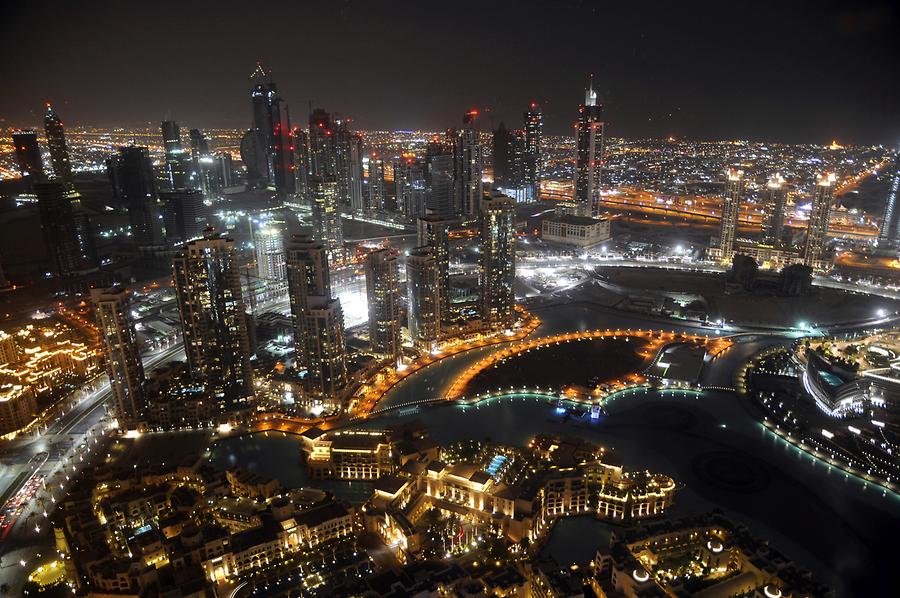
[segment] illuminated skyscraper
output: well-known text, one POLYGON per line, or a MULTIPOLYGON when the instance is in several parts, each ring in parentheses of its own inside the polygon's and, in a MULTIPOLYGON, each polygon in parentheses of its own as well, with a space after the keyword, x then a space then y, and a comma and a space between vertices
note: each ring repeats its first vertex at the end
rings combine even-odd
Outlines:
POLYGON ((53 169, 55 177, 63 182, 70 190, 73 186, 73 179, 71 163, 66 142, 63 124, 48 102, 44 120, 44 126, 53 169))
POLYGON ((36 134, 33 130, 21 130, 12 133, 12 138, 20 176, 29 177, 31 182, 42 179, 44 174, 43 164, 36 134))
POLYGON ((492 329, 511 329, 515 322, 515 297, 514 293, 516 244, 515 225, 515 203, 511 198, 495 192, 490 198, 482 200, 480 212, 481 253, 480 257, 482 317, 492 329))
POLYGON ((536 102, 532 102, 528 111, 524 112, 524 129, 525 137, 524 160, 524 182, 529 190, 530 200, 535 201, 540 200, 540 188, 543 166, 543 157, 542 148, 543 138, 542 134, 543 124, 543 118, 541 109, 536 102))
POLYGON ((817 176, 807 230, 807 236, 802 256, 804 265, 813 267, 816 261, 822 259, 827 234, 836 178, 836 174, 826 172, 817 176))
POLYGON ((166 165, 166 177, 168 181, 168 188, 172 190, 190 188, 190 161, 189 156, 183 149, 180 133, 180 127, 176 121, 166 120, 161 123, 161 127, 166 165))
POLYGON ((337 166, 336 162, 335 133, 335 126, 330 113, 318 107, 310 114, 309 123, 309 147, 310 175, 315 176, 336 176, 337 166))
POLYGON ((326 246, 304 234, 295 234, 285 245, 287 275, 296 353, 296 359, 302 367, 306 368, 305 351, 305 319, 308 309, 310 296, 331 297, 330 273, 326 246))
POLYGON ((93 240, 89 224, 84 214, 80 212, 80 196, 71 190, 61 179, 39 182, 34 185, 45 243, 49 254, 54 275, 61 279, 74 277, 97 266, 93 240))
POLYGON ((457 212, 457 207, 455 199, 455 178, 453 148, 441 138, 436 136, 426 146, 426 168, 425 172, 426 192, 426 213, 447 218, 453 217, 457 212))
POLYGON ((203 200, 203 194, 200 190, 192 189, 182 189, 178 190, 161 192, 160 197, 163 207, 163 217, 166 234, 166 240, 169 245, 180 244, 201 236, 207 225, 203 200))
POLYGON ((575 187, 575 200, 580 206, 581 216, 595 216, 602 182, 602 172, 605 148, 605 124, 603 120, 603 106, 597 103, 597 95, 592 86, 592 77, 585 95, 585 102, 579 108, 579 116, 576 126, 575 187))
POLYGON ((898 202, 900 198, 900 157, 896 157, 892 165, 893 176, 885 204, 878 239, 878 248, 895 252, 900 246, 900 206, 898 202))
POLYGON ((733 253, 738 223, 739 210, 744 190, 744 175, 743 171, 732 168, 727 171, 723 198, 718 245, 721 261, 730 261, 733 253))
POLYGON ((309 133, 305 130, 295 126, 292 131, 292 150, 294 153, 293 161, 295 170, 295 175, 296 197, 301 201, 306 202, 310 200, 310 181, 311 171, 309 137, 309 133))
POLYGON ((425 217, 425 197, 426 193, 425 174, 425 161, 410 154, 406 154, 394 161, 393 168, 397 207, 400 212, 405 215, 408 222, 415 222, 418 218, 425 217))
POLYGON ((231 153, 222 152, 215 155, 215 166, 220 188, 230 187, 234 184, 233 177, 234 176, 233 161, 231 153))
POLYGON ((291 130, 288 111, 269 72, 258 62, 256 68, 251 75, 251 98, 253 114, 253 125, 241 141, 241 155, 247 169, 248 185, 258 188, 274 185, 278 197, 284 199, 295 192, 293 155, 291 148, 291 130))
POLYGON ((360 135, 349 130, 349 120, 337 120, 335 134, 335 173, 338 185, 338 195, 339 205, 348 207, 356 213, 361 213, 365 211, 365 198, 363 194, 363 160, 362 139, 360 135))
POLYGON ((408 313, 408 329, 410 338, 416 347, 428 351, 432 350, 434 343, 440 338, 442 315, 440 309, 440 277, 438 263, 428 247, 419 247, 412 250, 406 259, 408 313))
POLYGON ((783 230, 784 215, 787 193, 787 188, 783 177, 776 172, 768 181, 763 204, 763 216, 761 240, 763 245, 776 246, 780 244, 783 230))
POLYGON ((299 366, 306 369, 308 390, 315 394, 334 398, 347 383, 343 314, 339 299, 332 298, 327 250, 323 243, 312 240, 306 235, 294 235, 286 246, 287 262, 287 272, 296 358, 299 366))
POLYGON ((134 326, 129 316, 128 295, 123 287, 113 287, 106 289, 92 289, 91 296, 95 308, 97 325, 99 329, 113 401, 115 415, 121 427, 127 429, 135 429, 145 415, 146 405, 143 387, 145 376, 142 362, 138 348, 134 326))
POLYGON ((531 200, 531 189, 526 183, 526 133, 522 130, 509 130, 501 123, 498 129, 494 132, 493 139, 494 163, 494 174, 493 189, 501 191, 510 197, 523 202, 531 200))
POLYGON ((329 259, 334 262, 342 262, 344 258, 343 234, 338 201, 338 183, 334 176, 315 176, 310 179, 312 203, 312 215, 315 239, 325 244, 329 253, 329 259))
POLYGON ((390 249, 380 249, 368 254, 365 265, 369 319, 369 334, 373 352, 386 356, 396 364, 401 356, 401 335, 399 281, 399 265, 396 252, 390 249))
POLYGON ((423 247, 428 247, 437 265, 439 282, 439 305, 438 310, 444 321, 449 321, 452 315, 451 304, 449 265, 450 261, 450 246, 449 233, 453 220, 434 215, 428 215, 418 220, 418 246, 423 247))
POLYGON ((460 130, 448 132, 453 145, 456 193, 456 205, 454 212, 471 217, 476 216, 483 194, 483 152, 479 132, 475 126, 477 112, 473 110, 465 114, 463 118, 463 126, 460 130))
POLYGON ((189 130, 191 170, 190 181, 191 188, 198 189, 206 196, 213 196, 218 194, 221 188, 219 178, 215 170, 215 164, 210 152, 208 139, 200 130, 196 129, 189 130))
POLYGON ((384 162, 377 154, 373 153, 370 157, 368 163, 367 194, 368 192, 368 209, 375 211, 382 211, 386 209, 386 193, 384 177, 384 162))
POLYGON ((108 166, 115 171, 109 176, 115 185, 113 194, 127 208, 131 230, 131 238, 139 247, 158 246, 163 245, 163 223, 153 168, 147 147, 124 146, 119 148, 118 156, 109 161, 108 166))
POLYGON ((253 242, 256 256, 257 274, 260 278, 274 282, 285 281, 287 272, 283 239, 281 233, 278 229, 269 227, 255 232, 253 236, 253 242))
POLYGON ((176 297, 181 319, 186 357, 193 378, 215 396, 221 409, 242 407, 253 394, 253 378, 250 360, 250 346, 237 259, 237 249, 233 240, 217 235, 209 229, 205 238, 188 242, 173 261, 173 269, 176 297))

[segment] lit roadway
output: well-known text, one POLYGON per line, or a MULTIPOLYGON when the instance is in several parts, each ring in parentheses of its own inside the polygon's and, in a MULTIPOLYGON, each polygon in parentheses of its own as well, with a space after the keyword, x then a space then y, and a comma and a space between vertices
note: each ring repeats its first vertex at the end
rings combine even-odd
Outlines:
MULTIPOLYGON (((621 187, 614 193, 605 193, 598 202, 600 207, 623 212, 657 216, 663 219, 656 224, 669 226, 673 225, 672 218, 715 226, 721 221, 721 197, 685 196, 667 195, 639 189, 621 187)), ((828 231, 830 236, 861 239, 870 239, 878 236, 878 227, 873 223, 859 224, 852 215, 834 209, 831 215, 828 231)), ((739 229, 745 231, 760 230, 763 217, 761 205, 742 202, 739 211, 739 229)), ((802 230, 807 227, 808 221, 786 212, 784 226, 802 230)), ((542 199, 572 201, 570 193, 542 191, 542 199)), ((652 223, 641 219, 641 223, 652 223)))
MULTIPOLYGON (((35 433, 19 437, 3 444, 4 463, 0 469, 0 498, 4 504, 23 489, 34 474, 48 474, 58 467, 62 454, 51 454, 45 463, 30 475, 20 475, 28 472, 31 467, 30 460, 40 453, 51 451, 55 443, 77 436, 74 441, 77 445, 83 436, 103 418, 106 412, 106 404, 111 395, 108 382, 103 382, 99 387, 83 397, 70 409, 44 428, 37 427, 35 433)), ((149 371, 161 363, 184 357, 182 344, 178 342, 167 348, 147 354, 143 358, 145 369, 149 371)), ((1 537, 5 538, 7 534, 16 535, 19 531, 18 523, 25 517, 14 518, 10 531, 4 530, 1 537)), ((7 546, 1 546, 0 553, 5 552, 7 546)), ((25 508, 21 514, 25 514, 31 509, 25 508)))

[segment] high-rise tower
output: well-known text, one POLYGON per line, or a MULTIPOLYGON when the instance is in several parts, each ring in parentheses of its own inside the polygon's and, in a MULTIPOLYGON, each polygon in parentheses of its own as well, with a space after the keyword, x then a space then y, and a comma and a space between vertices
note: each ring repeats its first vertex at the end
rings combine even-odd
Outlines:
POLYGON ((254 233, 253 240, 256 257, 257 275, 261 278, 273 282, 285 281, 287 273, 283 239, 281 232, 276 228, 265 228, 254 233))
POLYGON ((493 190, 500 191, 519 201, 528 201, 532 200, 531 189, 526 181, 527 153, 526 131, 522 130, 507 130, 502 122, 493 135, 494 173, 493 190))
POLYGON ((253 378, 250 360, 250 346, 235 245, 233 240, 217 235, 209 229, 205 238, 188 242, 173 261, 173 268, 176 296, 180 314, 188 366, 194 380, 204 385, 218 402, 220 409, 240 407, 253 393, 253 378))
POLYGON ((108 164, 113 171, 109 176, 115 183, 114 193, 118 200, 124 204, 128 212, 132 239, 140 247, 163 245, 163 225, 155 177, 148 149, 144 147, 130 146, 119 147, 118 156, 110 160, 108 164))
POLYGON ((296 357, 299 365, 307 371, 307 388, 314 394, 334 398, 347 383, 346 353, 342 307, 339 299, 331 297, 331 291, 327 249, 323 243, 311 239, 306 235, 294 235, 286 247, 288 282, 296 357))
POLYGON ((446 218, 451 218, 457 214, 457 205, 455 199, 455 180, 453 148, 440 137, 435 137, 428 144, 426 148, 426 169, 425 173, 426 191, 426 213, 446 218))
POLYGON ((762 245, 775 246, 780 245, 783 230, 784 218, 784 212, 787 194, 787 189, 784 178, 778 172, 768 179, 763 206, 763 218, 761 236, 762 245))
POLYGON ((423 247, 428 247, 437 265, 439 282, 439 306, 438 311, 445 322, 450 320, 452 316, 451 303, 449 266, 450 262, 450 244, 449 233, 453 220, 435 215, 428 215, 418 220, 418 246, 423 247))
POLYGON ((129 316, 128 295, 123 287, 113 287, 106 289, 93 289, 91 293, 105 358, 107 371, 114 404, 114 411, 121 427, 128 429, 136 428, 145 415, 146 405, 143 387, 145 379, 143 365, 137 345, 135 329, 129 316))
POLYGON ((886 199, 878 239, 878 249, 887 250, 895 253, 900 245, 900 206, 898 202, 900 198, 900 156, 897 156, 892 164, 893 175, 890 188, 886 199))
POLYGON ((725 261, 730 261, 733 253, 738 223, 739 211, 744 189, 744 174, 742 170, 732 168, 727 171, 723 198, 718 245, 720 252, 720 260, 725 261))
POLYGON ((318 107, 309 116, 309 150, 310 172, 312 176, 336 176, 337 167, 336 160, 336 151, 335 126, 330 113, 318 107))
POLYGON ((406 154, 395 160, 393 165, 394 181, 396 192, 397 209, 405 216, 408 222, 415 222, 418 218, 425 217, 425 200, 426 194, 425 171, 426 167, 424 159, 418 158, 411 154, 406 154))
POLYGON ((96 258, 91 228, 84 215, 79 213, 77 204, 81 198, 63 183, 63 179, 35 183, 34 188, 38 201, 38 206, 45 243, 50 257, 52 270, 55 276, 62 279, 74 277, 83 272, 96 267, 96 258))
POLYGON ((340 206, 348 207, 356 213, 362 213, 365 209, 363 192, 362 137, 349 129, 349 120, 341 119, 335 121, 334 143, 335 155, 334 161, 336 178, 338 185, 338 197, 340 206))
POLYGON ((579 116, 576 124, 575 189, 575 199, 583 216, 595 216, 602 182, 602 172, 605 148, 605 124, 603 120, 603 106, 597 102, 597 95, 593 88, 592 77, 585 95, 585 102, 579 108, 579 116))
POLYGON ((390 249, 380 249, 370 253, 366 258, 365 269, 369 318, 369 335, 373 351, 390 359, 396 364, 401 356, 401 333, 399 287, 399 265, 396 252, 390 249))
POLYGON ((342 262, 344 258, 343 235, 338 199, 338 182, 332 174, 325 176, 312 176, 310 181, 312 204, 312 216, 315 239, 325 244, 329 253, 329 259, 334 262, 342 262))
POLYGON ((385 210, 387 197, 384 178, 384 161, 375 153, 371 153, 368 163, 367 192, 368 196, 368 209, 374 211, 381 211, 385 210))
POLYGON ((536 102, 531 102, 529 109, 524 114, 525 151, 524 156, 524 181, 531 201, 538 201, 540 197, 540 188, 543 166, 543 155, 542 151, 543 137, 543 118, 541 109, 536 102))
POLYGON ((480 220, 481 252, 480 258, 482 317, 492 329, 511 329, 515 322, 515 297, 514 293, 516 241, 515 230, 515 203, 511 198, 495 192, 489 199, 482 199, 480 220))
POLYGON ((442 315, 440 309, 440 277, 438 264, 429 247, 419 247, 411 250, 406 260, 408 313, 408 329, 410 338, 416 347, 428 351, 433 349, 440 336, 442 315))
POLYGON ((509 155, 509 132, 502 120, 497 129, 493 131, 492 138, 493 180, 493 188, 504 187, 510 179, 511 173, 509 155))
POLYGON ((191 172, 190 180, 192 188, 198 189, 206 196, 217 195, 221 187, 219 179, 214 167, 214 161, 210 153, 208 138, 198 129, 189 130, 190 148, 191 172))
POLYGON ((73 186, 73 179, 72 170, 63 124, 48 102, 44 120, 44 126, 51 158, 51 163, 55 177, 63 182, 70 190, 73 186))
POLYGON ((189 155, 185 152, 182 143, 179 124, 175 121, 167 120, 161 123, 161 128, 166 166, 166 175, 169 190, 185 189, 189 188, 191 167, 189 155))
POLYGON ((32 183, 43 178, 44 172, 42 160, 36 133, 32 130, 21 130, 12 133, 12 139, 20 175, 24 177, 29 177, 32 183))
POLYGON ((802 257, 805 265, 813 267, 816 261, 822 258, 826 240, 832 203, 834 194, 834 185, 836 181, 836 174, 827 172, 817 175, 817 177, 807 230, 807 236, 802 257))
POLYGON ((454 212, 470 217, 476 216, 483 194, 483 155, 480 134, 475 125, 478 112, 473 110, 463 116, 463 126, 460 130, 451 132, 450 140, 453 144, 456 194, 456 205, 454 212))
POLYGON ((288 111, 269 72, 259 62, 251 76, 251 98, 253 113, 253 126, 244 136, 241 142, 241 156, 247 168, 248 186, 261 188, 270 184, 274 186, 278 197, 284 199, 295 192, 293 153, 291 139, 291 130, 288 111))
POLYGON ((167 243, 171 246, 176 243, 184 243, 192 239, 200 237, 207 226, 205 214, 206 210, 203 201, 203 193, 195 189, 182 189, 178 190, 161 192, 160 197, 162 204, 167 243))

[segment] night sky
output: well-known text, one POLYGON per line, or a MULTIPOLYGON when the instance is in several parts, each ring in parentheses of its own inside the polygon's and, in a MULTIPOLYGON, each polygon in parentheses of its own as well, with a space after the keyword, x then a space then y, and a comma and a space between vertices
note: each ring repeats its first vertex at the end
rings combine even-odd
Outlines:
POLYGON ((573 122, 589 73, 594 73, 612 134, 632 137, 676 135, 696 139, 749 139, 792 142, 899 143, 900 132, 900 13, 893 2, 766 1, 668 2, 565 0, 546 2, 323 0, 319 2, 256 0, 201 2, 186 0, 64 2, 43 0, 7 5, 0 29, 5 51, 0 64, 0 125, 37 125, 44 101, 52 101, 67 125, 133 126, 172 117, 189 127, 249 126, 248 77, 258 59, 270 67, 296 123, 305 121, 308 102, 351 117, 361 129, 441 129, 458 124, 463 112, 474 107, 487 111, 482 124, 520 126, 522 110, 533 100, 543 102, 548 133, 566 133, 573 122))

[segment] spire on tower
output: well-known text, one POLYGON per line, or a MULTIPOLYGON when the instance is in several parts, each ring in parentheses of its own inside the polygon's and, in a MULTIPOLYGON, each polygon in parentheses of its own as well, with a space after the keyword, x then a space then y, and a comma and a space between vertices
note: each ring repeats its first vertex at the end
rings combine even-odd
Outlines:
POLYGON ((593 74, 590 74, 589 79, 589 86, 586 91, 585 98, 585 106, 595 106, 597 103, 597 93, 593 89, 593 74))
POLYGON ((256 66, 250 77, 251 81, 256 80, 267 81, 271 81, 271 71, 265 68, 261 61, 257 61, 256 66))

